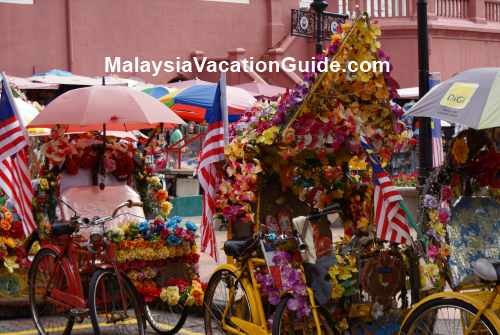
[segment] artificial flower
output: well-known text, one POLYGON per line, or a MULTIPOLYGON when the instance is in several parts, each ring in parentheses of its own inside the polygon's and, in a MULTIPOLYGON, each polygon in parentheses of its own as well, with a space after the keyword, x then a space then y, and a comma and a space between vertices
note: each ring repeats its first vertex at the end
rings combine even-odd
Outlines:
POLYGON ((469 155, 469 148, 464 138, 457 138, 454 142, 452 146, 452 156, 456 162, 460 164, 464 164, 467 160, 469 155))
POLYGON ((345 291, 344 287, 341 285, 337 284, 332 287, 331 296, 334 300, 336 300, 340 299, 343 295, 345 291))
POLYGON ((161 289, 160 299, 168 304, 173 306, 178 304, 180 299, 180 295, 179 288, 176 286, 170 286, 166 288, 161 289))
POLYGON ((173 208, 173 205, 168 201, 163 201, 161 204, 161 211, 164 216, 168 216, 173 208))

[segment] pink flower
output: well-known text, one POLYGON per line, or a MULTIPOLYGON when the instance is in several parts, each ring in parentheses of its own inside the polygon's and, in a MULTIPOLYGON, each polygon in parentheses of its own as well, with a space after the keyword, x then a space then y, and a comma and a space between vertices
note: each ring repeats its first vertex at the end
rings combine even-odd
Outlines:
POLYGON ((428 250, 428 257, 435 259, 440 253, 440 251, 438 247, 434 245, 431 245, 428 250))
POLYGON ((441 191, 441 200, 444 201, 449 202, 451 199, 452 194, 451 187, 447 186, 444 186, 441 191))
POLYGON ((439 221, 444 224, 448 222, 449 218, 449 210, 445 208, 440 208, 438 214, 439 221))

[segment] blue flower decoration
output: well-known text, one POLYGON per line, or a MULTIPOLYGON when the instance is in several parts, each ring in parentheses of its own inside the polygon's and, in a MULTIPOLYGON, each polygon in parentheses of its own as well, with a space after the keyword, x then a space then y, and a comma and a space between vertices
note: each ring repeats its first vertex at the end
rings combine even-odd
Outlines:
POLYGON ((146 235, 148 232, 150 226, 148 221, 142 221, 138 226, 139 231, 142 235, 146 235))
POLYGON ((188 231, 195 232, 197 231, 197 227, 193 222, 189 221, 187 222, 186 223, 186 228, 188 231))
POLYGON ((270 241, 275 241, 277 237, 276 233, 272 232, 267 235, 267 239, 270 241))
POLYGON ((182 240, 178 237, 174 235, 169 235, 167 239, 167 243, 170 245, 176 246, 181 244, 182 242, 182 240))
POLYGON ((174 216, 170 219, 177 224, 180 224, 182 221, 182 217, 178 216, 174 216))

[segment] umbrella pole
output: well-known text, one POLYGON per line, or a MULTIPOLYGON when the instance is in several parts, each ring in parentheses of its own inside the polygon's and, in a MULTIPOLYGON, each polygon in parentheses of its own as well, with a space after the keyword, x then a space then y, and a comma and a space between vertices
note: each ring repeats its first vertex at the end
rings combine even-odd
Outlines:
MULTIPOLYGON (((105 168, 104 163, 106 147, 106 124, 103 124, 103 133, 102 137, 103 137, 102 141, 103 141, 102 147, 102 151, 100 159, 101 163, 100 165, 100 169, 99 173, 103 176, 105 176, 105 168)), ((100 189, 103 190, 105 187, 104 181, 99 184, 100 189)))
MULTIPOLYGON (((417 0, 418 28, 418 50, 419 72, 419 98, 422 98, 429 90, 429 70, 428 35, 427 10, 427 0, 417 0)), ((419 158, 419 169, 418 186, 419 194, 422 195, 422 189, 432 168, 432 151, 431 128, 431 120, 427 117, 419 117, 417 120, 419 127, 418 156, 419 158)))

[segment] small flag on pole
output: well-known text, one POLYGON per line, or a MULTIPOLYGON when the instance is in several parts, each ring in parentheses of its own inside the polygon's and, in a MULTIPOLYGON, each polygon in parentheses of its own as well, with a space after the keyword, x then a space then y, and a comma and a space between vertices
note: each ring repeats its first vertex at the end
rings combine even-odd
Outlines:
POLYGON ((5 74, 2 74, 2 91, 0 99, 0 187, 13 202, 16 211, 22 222, 24 231, 27 236, 37 227, 32 213, 32 202, 33 194, 32 185, 29 173, 28 144, 28 139, 26 131, 20 120, 5 74))
POLYGON ((401 205, 402 197, 400 193, 394 185, 386 171, 382 167, 378 159, 374 154, 372 146, 363 138, 361 138, 361 144, 367 153, 373 172, 373 181, 375 185, 374 192, 374 223, 376 226, 376 237, 381 240, 403 244, 411 244, 411 238, 407 215, 404 209, 401 205))
POLYGON ((201 229, 201 251, 204 252, 208 250, 209 255, 218 262, 218 253, 213 222, 213 218, 215 211, 216 185, 219 178, 215 164, 216 163, 224 160, 224 149, 226 138, 224 130, 227 126, 227 109, 225 105, 225 93, 226 87, 223 75, 218 85, 216 91, 213 107, 207 111, 205 118, 208 124, 208 130, 203 143, 200 159, 197 171, 200 184, 203 190, 203 209, 201 229))
POLYGON ((434 168, 438 167, 442 165, 444 161, 444 155, 442 139, 441 132, 441 120, 432 118, 431 121, 432 143, 432 148, 433 166, 434 168))

